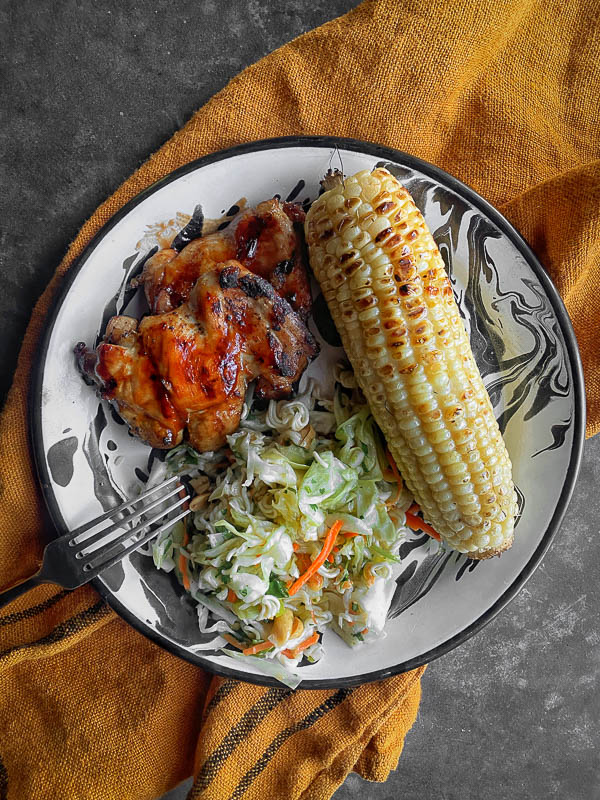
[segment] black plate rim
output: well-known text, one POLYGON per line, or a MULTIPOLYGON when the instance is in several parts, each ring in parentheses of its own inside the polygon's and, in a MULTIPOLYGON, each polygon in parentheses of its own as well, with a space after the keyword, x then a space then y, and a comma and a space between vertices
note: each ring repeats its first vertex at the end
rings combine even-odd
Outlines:
MULTIPOLYGON (((520 252, 542 285, 559 323, 564 338, 573 378, 575 412, 574 417, 573 445, 563 487, 553 516, 538 546, 519 574, 496 602, 470 625, 446 641, 426 652, 392 667, 336 680, 303 680, 298 689, 331 689, 355 687, 406 672, 431 662, 461 645, 491 622, 524 586, 539 565, 557 533, 572 496, 580 467, 585 436, 586 406, 582 364, 576 339, 570 318, 559 293, 535 254, 515 227, 492 205, 462 181, 438 167, 408 153, 375 143, 349 138, 325 136, 287 136, 249 142, 203 156, 180 167, 152 184, 129 201, 111 217, 95 235, 69 269, 53 301, 45 322, 45 329, 29 390, 29 436, 40 485, 49 514, 59 533, 68 530, 53 493, 44 455, 41 422, 41 403, 44 371, 48 349, 57 316, 77 275, 100 242, 130 211, 161 188, 182 176, 213 163, 233 157, 269 149, 312 147, 333 150, 337 148, 367 154, 385 161, 402 164, 422 173, 467 199, 471 204, 489 218, 520 252)), ((281 686, 280 682, 271 677, 251 674, 210 662, 200 655, 192 654, 148 627, 117 600, 98 578, 91 583, 115 612, 139 632, 169 652, 212 673, 261 686, 281 686)))

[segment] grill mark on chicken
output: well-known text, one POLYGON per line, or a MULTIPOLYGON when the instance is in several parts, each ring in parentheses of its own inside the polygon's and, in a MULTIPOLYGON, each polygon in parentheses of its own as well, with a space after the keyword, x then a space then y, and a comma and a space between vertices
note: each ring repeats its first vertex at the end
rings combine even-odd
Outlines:
POLYGON ((147 316, 139 322, 131 317, 113 317, 109 322, 104 340, 94 353, 80 343, 74 348, 81 371, 97 383, 102 395, 113 402, 134 433, 156 448, 172 447, 182 440, 186 432, 192 445, 199 450, 209 450, 224 445, 226 435, 237 429, 248 382, 256 377, 256 397, 276 398, 289 396, 310 360, 316 356, 319 347, 301 319, 266 280, 250 272, 238 262, 230 261, 203 271, 185 304, 163 314, 147 316))
POLYGON ((239 284, 240 287, 248 297, 254 298, 263 296, 273 298, 275 293, 270 284, 253 276, 246 276, 240 279, 239 284), (269 287, 270 291, 268 291, 266 287, 269 287))
POLYGON ((243 210, 237 214, 225 230, 217 231, 192 241, 177 252, 175 248, 160 251, 146 262, 142 275, 135 280, 135 285, 143 285, 150 306, 154 313, 162 313, 172 310, 186 301, 196 281, 204 271, 231 259, 235 259, 253 273, 267 280, 306 322, 312 303, 307 267, 308 261, 304 244, 302 225, 305 214, 302 208, 292 203, 282 203, 275 198, 258 204, 256 208, 243 210))
POLYGON ((234 265, 227 267, 220 270, 219 279, 219 285, 221 289, 236 288, 238 284, 239 270, 237 266, 234 265))
POLYGON ((280 262, 277 264, 272 274, 279 279, 289 275, 292 271, 294 267, 294 263, 293 259, 289 259, 280 262))
POLYGON ((258 248, 260 236, 266 231, 272 221, 272 216, 261 217, 257 215, 244 215, 237 226, 236 235, 237 251, 236 256, 239 261, 243 263, 254 258, 258 248))

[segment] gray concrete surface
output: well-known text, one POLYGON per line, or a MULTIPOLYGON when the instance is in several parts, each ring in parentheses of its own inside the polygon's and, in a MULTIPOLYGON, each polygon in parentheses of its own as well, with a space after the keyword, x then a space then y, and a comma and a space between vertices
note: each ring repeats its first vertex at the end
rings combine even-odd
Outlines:
MULTIPOLYGON (((156 2, 68 0, 59 3, 7 0, 0 5, 0 60, 3 72, 3 122, 0 128, 0 205, 2 289, 0 295, 0 398, 8 388, 30 311, 77 230, 98 204, 201 105, 241 69, 289 39, 355 6, 354 0, 304 2, 255 0, 156 2)), ((399 768, 384 785, 371 785, 352 775, 335 795, 336 800, 365 797, 377 800, 442 798, 446 800, 506 800, 515 798, 581 800, 600 798, 598 743, 600 736, 598 589, 600 505, 596 488, 600 471, 600 440, 587 442, 582 471, 568 517, 548 556, 515 601, 478 636, 430 666, 423 681, 423 701, 418 721, 409 736, 399 768)), ((184 798, 185 786, 169 794, 169 800, 184 798)))

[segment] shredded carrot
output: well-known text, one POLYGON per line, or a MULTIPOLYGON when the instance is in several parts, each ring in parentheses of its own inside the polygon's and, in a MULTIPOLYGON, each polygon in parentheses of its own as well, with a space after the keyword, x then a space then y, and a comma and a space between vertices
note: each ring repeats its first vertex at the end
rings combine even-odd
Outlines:
POLYGON ((190 589, 190 580, 187 568, 187 560, 183 554, 179 554, 179 568, 182 574, 182 578, 184 587, 188 592, 190 589))
POLYGON ((411 513, 406 512, 406 526, 415 531, 421 530, 422 532, 426 533, 440 542, 441 538, 440 535, 427 523, 421 518, 411 513))
POLYGON ((344 537, 351 538, 356 537, 362 535, 362 534, 355 532, 353 532, 343 531, 341 535, 346 536, 344 537))
POLYGON ((408 509, 407 509, 406 513, 409 513, 415 515, 420 511, 420 506, 415 502, 414 501, 408 509))
POLYGON ((393 482, 395 479, 394 472, 392 469, 390 462, 390 455, 389 450, 386 445, 384 452, 385 452, 385 461, 388 463, 382 464, 380 461, 380 465, 384 479, 389 482, 393 482))
POLYGON ((316 573, 323 564, 329 555, 335 543, 336 538, 343 524, 342 520, 337 520, 331 527, 328 532, 321 551, 305 572, 304 571, 288 590, 290 596, 294 595, 311 576, 316 573))
POLYGON ((338 546, 334 546, 331 553, 329 555, 327 559, 328 562, 333 563, 334 563, 335 559, 334 554, 339 553, 340 549, 338 546))
POLYGON ((399 472, 395 461, 391 453, 387 447, 386 450, 386 457, 395 480, 403 488, 403 482, 399 472))
POLYGON ((249 647, 243 649, 243 655, 253 655, 273 647, 273 643, 268 641, 263 641, 265 642, 260 642, 249 647))
POLYGON ((222 635, 225 640, 232 645, 238 649, 243 650, 245 646, 241 643, 231 635, 227 633, 223 633, 222 635))
POLYGON ((299 550, 299 544, 296 542, 294 542, 293 545, 293 551, 296 552, 299 550))
MULTIPOLYGON (((188 592, 190 589, 190 580, 188 570, 187 559, 181 552, 179 555, 178 564, 182 577, 184 587, 188 592)), ((183 543, 184 548, 188 543, 189 539, 187 527, 187 520, 184 518, 183 524, 184 528, 183 543)))
POLYGON ((309 637, 293 649, 286 649, 282 651, 283 655, 289 658, 295 658, 303 651, 318 641, 319 637, 318 633, 316 632, 309 637))
POLYGON ((368 633, 369 629, 366 627, 361 631, 361 635, 366 635, 368 633))
POLYGON ((227 601, 231 602, 232 603, 236 602, 238 598, 236 594, 232 589, 228 589, 227 597, 227 601))
POLYGON ((399 498, 404 487, 403 480, 399 472, 393 456, 386 446, 386 457, 396 484, 396 489, 394 495, 387 500, 385 504, 388 507, 395 505, 399 498))
POLYGON ((401 496, 402 488, 398 482, 393 494, 385 502, 385 507, 390 507, 396 504, 401 496))

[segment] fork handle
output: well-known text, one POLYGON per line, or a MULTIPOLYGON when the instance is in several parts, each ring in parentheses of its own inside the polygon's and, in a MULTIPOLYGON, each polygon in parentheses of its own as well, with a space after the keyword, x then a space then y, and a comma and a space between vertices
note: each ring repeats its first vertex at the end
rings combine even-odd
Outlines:
POLYGON ((0 609, 31 589, 40 584, 46 582, 40 578, 40 573, 37 573, 29 578, 7 589, 0 593, 0 609))

